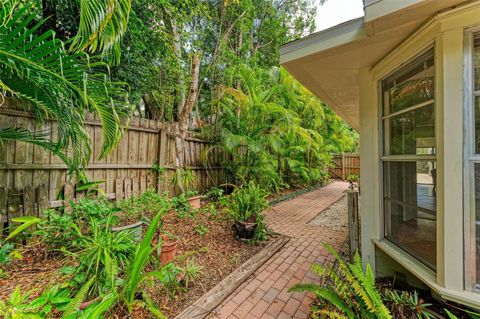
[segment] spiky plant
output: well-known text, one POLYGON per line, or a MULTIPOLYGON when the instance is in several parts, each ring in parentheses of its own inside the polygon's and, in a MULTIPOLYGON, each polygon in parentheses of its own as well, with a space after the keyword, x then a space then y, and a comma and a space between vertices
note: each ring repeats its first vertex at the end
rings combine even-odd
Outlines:
POLYGON ((318 310, 317 315, 329 318, 343 318, 356 319, 360 318, 379 319, 389 319, 393 318, 390 312, 383 302, 381 294, 375 287, 375 279, 371 267, 367 264, 365 272, 363 271, 361 259, 358 253, 355 254, 353 262, 349 263, 345 262, 331 246, 324 244, 324 246, 335 258, 337 262, 337 268, 331 265, 327 266, 316 264, 311 266, 312 271, 325 280, 325 285, 309 284, 297 284, 288 290, 292 292, 305 291, 314 293, 319 299, 325 302, 326 306, 318 310))
MULTIPOLYGON (((74 53, 67 50, 63 42, 55 38, 53 31, 40 32, 46 20, 37 22, 32 3, 18 0, 0 0, 0 71, 2 75, 0 81, 0 104, 4 104, 6 100, 19 100, 24 109, 33 113, 39 122, 55 121, 59 124, 53 139, 42 132, 33 132, 23 127, 5 127, 0 129, 0 148, 2 142, 10 140, 27 142, 35 144, 53 152, 61 157, 72 170, 87 165, 91 153, 90 138, 84 127, 84 115, 88 112, 97 113, 103 128, 103 144, 100 157, 106 156, 116 145, 121 137, 121 128, 120 117, 127 113, 125 84, 112 82, 108 74, 108 66, 97 58, 92 58, 80 51, 74 53)), ((98 35, 92 39, 101 40, 98 35)), ((93 10, 90 15, 96 14, 93 10)))

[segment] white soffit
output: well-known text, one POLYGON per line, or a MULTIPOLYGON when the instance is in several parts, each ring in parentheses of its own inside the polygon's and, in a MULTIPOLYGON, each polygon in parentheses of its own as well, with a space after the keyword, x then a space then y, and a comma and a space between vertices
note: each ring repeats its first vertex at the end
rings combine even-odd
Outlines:
MULTIPOLYGON (((318 96, 331 107, 355 129, 359 131, 359 90, 358 75, 361 68, 373 66, 396 47, 410 35, 430 17, 436 13, 469 1, 461 0, 423 0, 421 1, 408 1, 409 6, 397 11, 384 11, 385 15, 365 23, 363 17, 351 20, 331 28, 283 45, 280 49, 280 63, 298 80, 313 93, 318 96)), ((399 0, 368 1, 367 9, 374 6, 385 6, 399 0)))
POLYGON ((360 68, 372 66, 387 54, 420 25, 419 21, 370 36, 365 35, 362 21, 359 29, 359 18, 343 24, 342 30, 346 33, 336 35, 335 39, 330 39, 333 30, 328 29, 325 35, 322 31, 314 36, 306 38, 286 45, 281 48, 281 64, 298 80, 313 93, 321 98, 325 103, 331 107, 355 129, 359 131, 359 96, 358 73, 360 68), (335 41, 337 45, 330 45, 335 41), (326 38, 322 41, 318 38, 326 38), (324 47, 318 50, 320 46, 324 47))

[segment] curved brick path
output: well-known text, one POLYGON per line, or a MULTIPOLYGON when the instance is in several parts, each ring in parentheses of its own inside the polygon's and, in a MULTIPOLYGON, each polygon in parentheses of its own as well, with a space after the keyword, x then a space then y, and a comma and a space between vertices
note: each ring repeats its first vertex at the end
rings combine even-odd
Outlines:
POLYGON ((344 182, 335 182, 325 187, 308 193, 274 206, 272 210, 266 213, 267 224, 276 232, 291 236, 290 241, 254 273, 240 286, 219 306, 207 317, 212 319, 227 318, 239 319, 262 318, 307 318, 313 298, 312 294, 298 293, 288 293, 288 288, 299 282, 314 282, 319 281, 309 269, 312 262, 323 263, 333 261, 320 242, 326 242, 339 251, 347 238, 346 232, 311 225, 307 223, 322 211, 341 198, 349 184, 344 182))

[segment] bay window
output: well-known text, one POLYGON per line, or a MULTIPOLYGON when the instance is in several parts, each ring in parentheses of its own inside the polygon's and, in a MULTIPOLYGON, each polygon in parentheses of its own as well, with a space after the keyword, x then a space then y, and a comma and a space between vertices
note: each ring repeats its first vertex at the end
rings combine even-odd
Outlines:
POLYGON ((466 125, 467 129, 466 138, 466 178, 470 185, 470 200, 466 205, 468 213, 467 219, 472 227, 467 228, 466 237, 466 254, 467 286, 477 290, 480 290, 480 32, 474 33, 469 32, 466 38, 468 49, 467 70, 470 80, 466 85, 467 89, 467 96, 466 125))
POLYGON ((400 68, 381 82, 382 98, 383 155, 381 159, 383 166, 383 193, 384 237, 432 269, 436 269, 436 150, 435 139, 434 52, 433 47, 400 68))

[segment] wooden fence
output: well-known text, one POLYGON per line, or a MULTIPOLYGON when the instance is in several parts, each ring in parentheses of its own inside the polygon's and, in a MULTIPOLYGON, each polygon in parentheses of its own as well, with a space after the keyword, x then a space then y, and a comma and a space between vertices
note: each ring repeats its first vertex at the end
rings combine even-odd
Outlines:
MULTIPOLYGON (((86 118, 86 129, 92 140, 92 157, 85 173, 90 181, 103 181, 100 185, 108 198, 118 199, 142 192, 148 188, 154 187, 159 192, 169 191, 171 194, 176 192, 171 180, 175 170, 175 138, 173 126, 152 120, 133 118, 117 148, 106 158, 98 159, 102 143, 102 129, 99 120, 89 114, 86 118), (157 172, 151 169, 156 162, 167 170, 159 177, 157 172)), ((9 141, 0 146, 0 224, 8 223, 9 218, 28 215, 32 212, 36 215, 41 214, 43 207, 58 207, 65 203, 59 198, 70 199, 85 197, 85 192, 75 192, 75 183, 67 175, 66 165, 55 155, 31 144, 9 141)), ((200 162, 200 155, 207 146, 205 141, 190 137, 185 142, 185 166, 197 174, 199 181, 199 191, 203 191, 209 187, 223 183, 223 171, 220 165, 221 154, 217 152, 209 157, 208 169, 200 162)), ((54 136, 58 124, 54 122, 43 124, 36 122, 33 115, 11 106, 7 108, 5 105, 0 107, 0 127, 21 127, 36 131, 49 132, 54 136)))
POLYGON ((332 157, 332 165, 329 169, 330 178, 335 179, 339 179, 344 180, 351 174, 355 174, 360 176, 360 155, 352 153, 346 153, 342 154, 334 154, 332 157))

